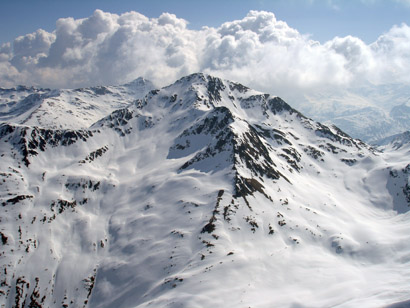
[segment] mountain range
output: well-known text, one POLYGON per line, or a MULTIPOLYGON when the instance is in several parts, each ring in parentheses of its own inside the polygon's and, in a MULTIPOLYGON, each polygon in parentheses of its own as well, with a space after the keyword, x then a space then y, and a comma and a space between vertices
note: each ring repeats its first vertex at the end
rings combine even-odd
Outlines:
POLYGON ((0 306, 11 307, 408 307, 410 303, 410 221, 410 142, 404 135, 376 148, 350 136, 335 126, 322 124, 305 116, 278 97, 256 91, 238 83, 199 73, 181 78, 171 85, 158 89, 143 78, 124 86, 99 87, 73 90, 54 90, 29 88, 1 89, 0 162, 1 243, 0 264, 0 306))
POLYGON ((389 137, 406 131, 410 131, 410 88, 404 84, 390 84, 382 85, 367 84, 359 86, 343 89, 337 89, 325 90, 303 95, 296 92, 293 96, 289 96, 295 107, 306 115, 315 119, 321 122, 334 124, 350 135, 372 144, 379 144, 379 141, 389 137))
POLYGON ((89 88, 67 89, 49 89, 21 86, 14 88, 6 89, 0 88, 0 121, 5 122, 35 126, 52 129, 83 129, 88 127, 103 117, 118 109, 125 108, 134 101, 143 97, 149 91, 155 88, 151 82, 141 77, 127 84, 119 86, 98 86, 89 88))

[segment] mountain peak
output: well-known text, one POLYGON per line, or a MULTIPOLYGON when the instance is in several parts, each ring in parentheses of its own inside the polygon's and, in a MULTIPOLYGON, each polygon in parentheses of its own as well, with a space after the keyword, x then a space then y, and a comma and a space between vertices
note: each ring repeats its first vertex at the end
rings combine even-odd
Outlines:
POLYGON ((146 87, 152 89, 154 89, 155 88, 152 82, 148 80, 143 77, 139 77, 135 79, 123 85, 123 86, 128 87, 132 87, 137 88, 146 87))
POLYGON ((232 90, 237 90, 241 92, 245 92, 250 89, 244 86, 239 83, 226 80, 222 79, 222 78, 207 74, 203 73, 195 73, 190 75, 182 77, 173 84, 181 85, 181 84, 190 86, 195 85, 202 85, 206 87, 211 97, 214 96, 218 97, 218 92, 224 90, 228 86, 232 92, 232 90))

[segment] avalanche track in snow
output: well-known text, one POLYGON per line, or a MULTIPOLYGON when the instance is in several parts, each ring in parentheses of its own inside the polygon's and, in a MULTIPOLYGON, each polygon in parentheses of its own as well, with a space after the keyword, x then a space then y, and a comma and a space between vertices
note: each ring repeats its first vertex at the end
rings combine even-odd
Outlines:
MULTIPOLYGON (((159 90, 152 90, 143 97, 131 99, 135 92, 120 94, 130 100, 126 106, 110 105, 115 110, 89 127, 67 126, 52 114, 42 113, 35 125, 29 125, 23 105, 16 114, 4 112, 0 129, 0 247, 0 304, 5 307, 383 307, 408 304, 410 277, 410 186, 409 143, 398 147, 386 146, 383 152, 347 135, 334 126, 326 126, 307 118, 277 97, 255 91, 239 84, 202 74, 193 74, 159 90)), ((106 96, 96 103, 101 109, 114 93, 112 88, 106 96)), ((81 103, 73 114, 81 118, 81 103)))

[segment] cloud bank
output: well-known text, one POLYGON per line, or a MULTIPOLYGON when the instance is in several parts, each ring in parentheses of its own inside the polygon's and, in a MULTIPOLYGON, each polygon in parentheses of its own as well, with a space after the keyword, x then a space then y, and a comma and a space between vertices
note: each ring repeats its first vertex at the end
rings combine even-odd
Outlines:
POLYGON ((65 18, 57 20, 55 32, 51 33, 41 30, 17 38, 11 43, 3 44, 0 48, 0 87, 9 87, 21 84, 63 88, 80 87, 99 84, 120 84, 142 76, 161 86, 171 82, 184 75, 200 71, 241 82, 261 90, 273 92, 277 89, 296 89, 305 90, 365 83, 410 82, 410 27, 405 24, 395 26, 380 36, 373 44, 367 44, 355 36, 337 37, 323 44, 310 39, 276 18, 272 12, 251 11, 241 20, 226 22, 217 28, 205 27, 200 30, 189 30, 188 22, 172 14, 164 13, 157 18, 149 18, 136 12, 130 12, 118 15, 96 10, 92 16, 82 19, 65 18))

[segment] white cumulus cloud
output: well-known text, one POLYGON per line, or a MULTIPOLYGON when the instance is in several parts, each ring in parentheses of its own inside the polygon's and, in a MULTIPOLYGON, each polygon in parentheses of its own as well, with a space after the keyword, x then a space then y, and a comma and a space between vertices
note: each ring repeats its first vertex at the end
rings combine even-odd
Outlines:
POLYGON ((410 66, 410 28, 404 24, 395 26, 371 44, 367 44, 355 36, 337 37, 323 44, 311 40, 297 30, 288 26, 284 21, 277 20, 272 12, 251 11, 243 19, 226 22, 217 28, 205 27, 200 30, 191 30, 187 21, 172 14, 164 13, 157 18, 149 18, 136 12, 130 12, 119 15, 96 10, 92 16, 84 19, 63 18, 57 21, 55 30, 51 33, 41 30, 16 38, 13 42, 0 46, 0 86, 13 86, 19 84, 37 85, 51 87, 73 87, 100 84, 118 84, 142 76, 161 86, 171 82, 184 75, 200 71, 239 81, 259 89, 275 93, 277 89, 293 91, 315 89, 323 87, 342 86, 364 82, 382 83, 387 82, 408 82, 410 66))

